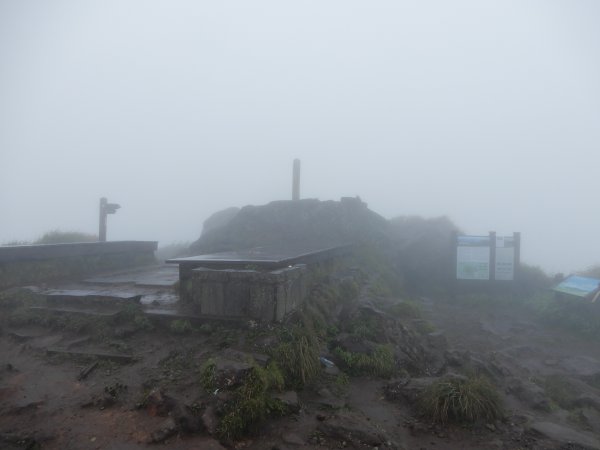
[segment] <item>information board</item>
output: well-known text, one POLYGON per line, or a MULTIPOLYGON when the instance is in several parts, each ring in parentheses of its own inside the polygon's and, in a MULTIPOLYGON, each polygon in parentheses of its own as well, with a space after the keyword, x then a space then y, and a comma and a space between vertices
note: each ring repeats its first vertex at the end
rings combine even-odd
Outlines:
POLYGON ((573 275, 567 278, 555 287, 553 289, 554 291, 578 297, 588 297, 598 290, 600 286, 600 279, 578 276, 573 275))
POLYGON ((490 259, 490 242, 488 236, 457 236, 457 271, 456 275, 457 279, 466 280, 490 280, 490 267, 489 263, 490 259))
POLYGON ((496 237, 496 249, 495 254, 496 258, 495 265, 495 280, 506 280, 510 281, 514 279, 515 251, 515 239, 510 235, 509 237, 496 237))

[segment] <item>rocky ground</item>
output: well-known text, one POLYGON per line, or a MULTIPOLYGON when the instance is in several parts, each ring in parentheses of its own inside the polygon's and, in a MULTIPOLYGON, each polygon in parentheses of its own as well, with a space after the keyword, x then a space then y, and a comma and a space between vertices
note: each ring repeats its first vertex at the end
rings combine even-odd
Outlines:
MULTIPOLYGON (((485 299, 418 298, 410 302, 385 295, 367 283, 356 301, 334 308, 336 320, 323 324, 319 340, 320 362, 315 375, 295 384, 278 381, 268 361, 275 357, 293 324, 273 327, 250 323, 210 323, 189 325, 185 320, 153 325, 136 310, 112 322, 55 319, 35 320, 19 311, 20 301, 14 299, 3 303, 0 342, 0 448, 63 449, 136 449, 157 446, 176 449, 211 449, 234 448, 261 449, 385 448, 396 449, 600 449, 600 349, 597 344, 547 326, 526 308, 485 299), (419 408, 420 393, 439 378, 465 377, 481 373, 496 387, 505 409, 502 418, 466 424, 432 422, 419 408), (224 421, 257 412, 239 400, 245 395, 262 404, 258 414, 267 414, 242 436, 229 437, 221 431, 224 421), (378 356, 367 361, 355 355, 378 356), (248 383, 254 376, 260 380, 256 385, 248 383), (265 392, 249 392, 252 385, 265 392)), ((312 318, 326 316, 313 311, 312 318)))

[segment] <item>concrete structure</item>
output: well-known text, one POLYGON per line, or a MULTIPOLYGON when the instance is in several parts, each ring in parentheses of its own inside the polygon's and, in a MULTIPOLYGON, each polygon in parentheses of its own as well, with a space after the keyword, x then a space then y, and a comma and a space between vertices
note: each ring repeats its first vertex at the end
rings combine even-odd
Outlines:
POLYGON ((336 259, 347 255, 350 251, 350 245, 327 248, 315 249, 301 248, 261 247, 238 252, 227 252, 173 259, 166 262, 179 264, 181 301, 185 304, 191 306, 195 313, 210 316, 233 317, 243 317, 266 322, 282 320, 285 316, 298 308, 304 301, 308 295, 312 281, 312 272, 318 268, 325 268, 336 259))
POLYGON ((58 279, 75 279, 93 274, 150 264, 155 262, 154 253, 157 248, 157 242, 151 241, 114 241, 110 242, 94 242, 36 245, 8 246, 0 246, 0 289, 32 283, 58 279))
POLYGON ((297 308, 307 296, 309 284, 309 275, 305 265, 297 265, 286 268, 264 272, 253 270, 234 270, 230 269, 220 270, 204 268, 192 269, 188 298, 195 307, 196 312, 205 315, 236 317, 245 317, 265 322, 278 321, 297 308))

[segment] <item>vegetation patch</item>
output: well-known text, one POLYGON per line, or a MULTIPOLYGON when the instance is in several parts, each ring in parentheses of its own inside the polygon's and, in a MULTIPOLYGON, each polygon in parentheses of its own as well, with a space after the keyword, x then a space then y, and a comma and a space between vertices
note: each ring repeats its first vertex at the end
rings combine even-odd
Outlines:
POLYGON ((197 364, 193 355, 193 351, 189 349, 185 350, 174 350, 170 352, 168 356, 159 362, 159 367, 161 370, 164 377, 171 381, 175 381, 179 379, 187 372, 194 369, 197 369, 197 364))
POLYGON ((450 421, 458 423, 473 423, 481 420, 492 421, 503 417, 501 399, 495 388, 488 379, 482 376, 474 376, 467 378, 449 378, 440 380, 427 387, 421 394, 419 400, 419 406, 423 414, 435 422, 444 424, 450 421))
POLYGON ((285 379, 288 385, 295 388, 301 387, 316 377, 320 370, 319 353, 320 345, 315 334, 303 327, 296 325, 289 329, 283 329, 280 333, 280 343, 271 351, 271 355, 285 375, 285 379))
POLYGON ((183 319, 176 319, 171 321, 169 325, 169 329, 172 333, 179 334, 185 334, 191 332, 193 328, 189 320, 183 319))
POLYGON ((383 345, 376 345, 374 350, 371 354, 350 352, 342 349, 341 347, 336 347, 333 353, 339 361, 342 369, 351 375, 372 375, 387 378, 393 375, 396 368, 394 354, 392 346, 387 344, 383 345))
POLYGON ((379 322, 375 317, 359 315, 358 317, 350 321, 347 328, 349 333, 355 341, 372 340, 376 340, 381 332, 379 322))
POLYGON ((99 238, 95 235, 76 231, 69 231, 53 230, 48 232, 47 232, 41 237, 34 242, 34 244, 52 244, 67 243, 90 242, 97 242, 99 238))
POLYGON ((215 389, 216 383, 216 379, 215 375, 216 369, 216 365, 214 359, 210 358, 202 365, 200 372, 200 384, 206 391, 211 392, 215 389))
POLYGON ((225 412, 220 421, 217 431, 218 436, 222 439, 228 441, 236 440, 245 435, 255 433, 268 417, 282 415, 286 413, 285 405, 280 401, 271 397, 270 392, 283 389, 283 375, 276 364, 271 363, 265 368, 254 366, 247 376, 242 385, 234 391, 234 398, 225 406, 225 412))
POLYGON ((414 301, 408 300, 404 300, 393 304, 385 308, 386 312, 398 318, 419 319, 422 317, 422 313, 421 309, 414 301))
POLYGON ((573 400, 581 393, 566 377, 559 375, 551 375, 541 379, 536 380, 539 385, 544 388, 546 394, 550 400, 561 408, 568 410, 572 409, 574 407, 573 400))
POLYGON ((560 328, 583 337, 596 340, 600 339, 600 303, 592 303, 584 299, 563 297, 557 297, 551 294, 535 296, 531 301, 536 310, 544 321, 549 324, 560 328))

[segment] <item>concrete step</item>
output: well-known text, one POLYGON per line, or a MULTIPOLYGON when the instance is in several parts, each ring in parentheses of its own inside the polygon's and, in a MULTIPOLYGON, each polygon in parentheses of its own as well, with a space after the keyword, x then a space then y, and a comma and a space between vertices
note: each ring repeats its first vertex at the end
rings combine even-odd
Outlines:
POLYGON ((84 283, 98 285, 132 285, 144 287, 171 287, 175 285, 179 279, 178 267, 174 266, 160 265, 162 266, 155 266, 145 267, 141 269, 127 271, 123 271, 97 276, 84 280, 84 283))
POLYGON ((192 325, 200 325, 206 323, 213 323, 217 322, 223 324, 229 324, 237 326, 245 326, 249 319, 245 317, 226 317, 217 315, 195 314, 186 313, 176 309, 148 308, 143 311, 149 318, 161 321, 178 320, 189 320, 192 325))
POLYGON ((34 307, 29 307, 28 310, 35 311, 56 314, 67 314, 89 316, 97 317, 102 318, 107 318, 114 317, 121 312, 121 309, 96 309, 89 307, 53 307, 49 306, 49 307, 36 306, 34 307))
POLYGON ((134 355, 121 354, 109 353, 101 351, 92 350, 82 351, 76 351, 57 347, 47 348, 46 353, 51 356, 54 355, 60 355, 75 358, 92 359, 99 359, 112 361, 120 363, 129 363, 136 359, 134 355))
POLYGON ((47 304, 54 307, 64 306, 83 305, 90 307, 122 307, 128 304, 135 303, 140 303, 142 295, 136 292, 116 290, 80 289, 59 289, 55 290, 49 290, 45 292, 47 304))

